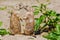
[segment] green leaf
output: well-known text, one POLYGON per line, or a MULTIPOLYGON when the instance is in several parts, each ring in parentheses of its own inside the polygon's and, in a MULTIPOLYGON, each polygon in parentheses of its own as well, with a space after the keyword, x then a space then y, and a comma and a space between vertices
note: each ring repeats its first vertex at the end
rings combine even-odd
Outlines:
POLYGON ((57 16, 56 19, 56 21, 60 21, 60 16, 57 16))
POLYGON ((38 15, 39 14, 39 10, 35 10, 34 13, 34 15, 38 15))
POLYGON ((35 20, 35 25, 34 30, 37 31, 38 30, 40 26, 39 27, 40 23, 38 19, 35 20))
POLYGON ((1 20, 0 23, 0 28, 2 26, 3 22, 1 20))
POLYGON ((51 10, 50 12, 50 16, 56 16, 56 12, 51 10))
POLYGON ((40 23, 44 21, 46 17, 45 15, 41 15, 39 19, 40 23))
POLYGON ((60 20, 60 16, 56 16, 58 17, 56 18, 60 20))
POLYGON ((52 40, 57 40, 57 35, 52 32, 51 32, 49 33, 47 34, 49 35, 43 36, 46 38, 52 40))
POLYGON ((0 29, 0 35, 4 35, 9 34, 6 30, 7 29, 0 29))
POLYGON ((46 38, 52 40, 60 40, 60 24, 56 24, 56 26, 55 30, 50 31, 48 34, 49 35, 43 36, 46 38))
POLYGON ((60 24, 56 24, 56 33, 59 34, 60 34, 60 24))
POLYGON ((35 9, 39 9, 39 7, 37 6, 31 6, 35 9))
POLYGON ((35 25, 34 29, 36 32, 39 28, 41 23, 45 20, 45 16, 43 15, 41 16, 39 16, 41 17, 35 20, 35 25))
POLYGON ((51 10, 47 10, 46 13, 47 16, 56 16, 57 13, 55 11, 51 10))
POLYGON ((60 40, 60 36, 58 36, 57 40, 60 40))
POLYGON ((8 8, 5 6, 4 7, 0 7, 0 10, 4 10, 8 8))
POLYGON ((32 6, 34 9, 34 15, 38 15, 40 10, 40 7, 38 6, 32 6))

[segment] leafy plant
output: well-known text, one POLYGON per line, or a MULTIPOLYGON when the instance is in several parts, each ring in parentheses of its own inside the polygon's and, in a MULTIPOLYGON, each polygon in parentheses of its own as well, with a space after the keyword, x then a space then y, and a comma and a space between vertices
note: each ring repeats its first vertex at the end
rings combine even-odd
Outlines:
MULTIPOLYGON (((34 31, 37 31, 39 28, 41 23, 45 20, 46 16, 45 15, 41 15, 39 18, 35 18, 35 24, 34 31)), ((46 5, 42 4, 39 6, 32 6, 35 10, 34 11, 34 15, 37 15, 41 12, 46 9, 46 5)))
POLYGON ((0 10, 4 10, 8 7, 5 6, 4 7, 0 7, 0 10))
POLYGON ((7 29, 0 29, 0 35, 5 35, 10 33, 5 30, 7 29))
MULTIPOLYGON (((2 29, 0 28, 0 35, 4 35, 9 34, 9 31, 8 33, 6 29, 2 29)), ((2 26, 3 22, 1 20, 0 23, 0 27, 2 26)))
POLYGON ((34 11, 34 15, 38 15, 40 10, 39 6, 32 6, 35 10, 34 11))
POLYGON ((50 32, 49 32, 47 36, 43 36, 49 40, 60 40, 60 24, 56 24, 55 28, 56 26, 55 30, 53 30, 50 32))
POLYGON ((56 12, 54 12, 55 14, 54 16, 55 16, 55 18, 52 17, 50 18, 52 20, 48 21, 48 25, 53 25, 55 27, 55 29, 51 30, 51 32, 49 32, 47 36, 44 37, 47 38, 48 40, 60 40, 60 24, 59 23, 60 22, 60 18, 59 17, 60 17, 60 15, 58 17, 56 12), (51 18, 52 18, 52 19, 51 18))
POLYGON ((42 14, 39 18, 35 19, 35 26, 34 31, 37 31, 39 28, 41 23, 45 20, 45 16, 43 15, 42 14))
POLYGON ((35 26, 34 26, 35 28, 34 28, 34 31, 36 31, 40 29, 40 31, 43 31, 46 27, 48 25, 48 30, 51 27, 51 31, 50 32, 49 31, 47 36, 43 36, 49 40, 60 40, 60 14, 58 14, 56 11, 53 10, 50 10, 46 7, 47 5, 44 4, 41 4, 40 6, 33 6, 35 10, 34 12, 35 15, 38 15, 39 13, 42 13, 42 15, 39 18, 35 18, 35 26), (42 26, 40 25, 41 23, 45 23, 45 25, 42 28, 40 26, 42 26), (48 20, 46 20, 46 17, 48 20), (52 27, 51 26, 52 26, 52 27), (41 29, 40 28, 41 28, 41 29), (53 29, 52 28, 53 28, 53 29))
POLYGON ((1 20, 0 23, 0 28, 2 26, 3 22, 1 20))

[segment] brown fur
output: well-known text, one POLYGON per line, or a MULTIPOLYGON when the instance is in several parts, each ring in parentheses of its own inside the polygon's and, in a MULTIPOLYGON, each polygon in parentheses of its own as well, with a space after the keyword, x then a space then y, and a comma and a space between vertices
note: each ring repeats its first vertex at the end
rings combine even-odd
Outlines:
POLYGON ((20 34, 21 30, 21 26, 19 17, 18 17, 13 11, 10 18, 10 27, 11 31, 10 29, 11 33, 12 34, 20 34))
POLYGON ((29 35, 29 34, 33 33, 34 25, 34 16, 32 12, 27 12, 25 16, 26 16, 25 20, 26 24, 25 28, 24 33, 29 35), (31 22, 30 23, 30 21, 31 21, 31 22))

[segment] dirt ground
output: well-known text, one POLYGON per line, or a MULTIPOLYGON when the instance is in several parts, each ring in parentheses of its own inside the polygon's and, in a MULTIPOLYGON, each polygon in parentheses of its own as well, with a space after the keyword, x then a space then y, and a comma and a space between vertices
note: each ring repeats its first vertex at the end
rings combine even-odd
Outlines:
MULTIPOLYGON (((12 6, 14 6, 20 3, 23 3, 21 4, 30 6, 35 5, 40 5, 35 1, 37 0, 0 0, 0 8, 1 6, 5 6, 9 7, 5 10, 0 10, 0 21, 4 22, 3 23, 3 26, 0 28, 3 28, 8 29, 10 25, 10 15, 8 11, 12 9, 12 6)), ((2 37, 0 35, 0 39, 5 40, 48 40, 44 38, 42 36, 38 35, 37 38, 35 38, 31 36, 18 35, 13 36, 11 35, 6 35, 2 37)), ((50 3, 47 7, 56 11, 56 12, 60 13, 60 0, 50 0, 50 3)), ((45 1, 47 0, 39 0, 40 3, 49 3, 45 1)), ((23 9, 21 10, 24 10, 19 13, 24 14, 25 12, 25 10, 23 9), (23 11, 24 11, 24 12, 23 13, 23 11)))

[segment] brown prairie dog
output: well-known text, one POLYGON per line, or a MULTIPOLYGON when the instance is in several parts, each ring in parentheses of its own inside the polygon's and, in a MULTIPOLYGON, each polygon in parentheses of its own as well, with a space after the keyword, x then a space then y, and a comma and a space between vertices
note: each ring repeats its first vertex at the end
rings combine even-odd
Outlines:
POLYGON ((11 14, 10 21, 10 28, 11 34, 20 34, 21 30, 21 27, 20 20, 16 13, 12 12, 11 14))
POLYGON ((33 12, 27 12, 25 15, 24 19, 26 24, 24 31, 24 33, 28 35, 32 33, 33 33, 34 25, 34 17, 33 12))

